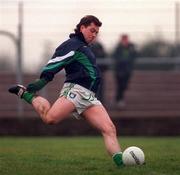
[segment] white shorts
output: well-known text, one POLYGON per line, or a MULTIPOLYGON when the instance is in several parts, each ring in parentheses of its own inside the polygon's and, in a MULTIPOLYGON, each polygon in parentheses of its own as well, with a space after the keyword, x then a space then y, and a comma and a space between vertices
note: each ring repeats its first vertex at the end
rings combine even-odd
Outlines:
POLYGON ((74 104, 76 108, 76 112, 72 114, 79 119, 80 116, 79 115, 83 112, 89 107, 95 105, 102 105, 100 101, 95 97, 95 93, 77 84, 69 83, 65 83, 60 93, 60 97, 64 96, 74 104))

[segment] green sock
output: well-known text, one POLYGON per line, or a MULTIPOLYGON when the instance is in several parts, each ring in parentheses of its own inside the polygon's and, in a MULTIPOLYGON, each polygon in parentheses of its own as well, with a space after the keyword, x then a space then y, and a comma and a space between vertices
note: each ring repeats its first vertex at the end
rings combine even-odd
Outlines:
POLYGON ((30 104, 31 104, 34 97, 34 94, 26 91, 26 92, 23 93, 22 98, 23 99, 30 104))
POLYGON ((122 152, 117 152, 119 153, 116 153, 112 156, 113 160, 117 166, 122 166, 123 165, 122 156, 122 152))

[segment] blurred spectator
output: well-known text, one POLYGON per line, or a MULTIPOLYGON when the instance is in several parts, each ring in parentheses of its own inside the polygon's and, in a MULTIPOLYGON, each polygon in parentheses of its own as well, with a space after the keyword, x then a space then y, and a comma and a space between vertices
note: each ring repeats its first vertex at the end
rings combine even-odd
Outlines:
POLYGON ((106 62, 101 61, 106 58, 107 58, 107 54, 102 43, 100 41, 96 40, 90 45, 91 49, 95 55, 97 59, 97 62, 99 69, 100 67, 102 78, 98 94, 98 97, 101 101, 103 103, 105 102, 104 97, 104 84, 105 72, 106 72, 108 68, 107 64, 104 63, 106 62))
POLYGON ((124 99, 124 93, 128 86, 128 83, 130 78, 132 74, 134 62, 136 57, 137 57, 137 53, 134 45, 132 42, 131 43, 127 34, 122 34, 124 35, 120 36, 120 39, 112 54, 112 56, 114 60, 114 67, 116 82, 117 86, 116 95, 116 100, 118 107, 124 107, 125 104, 124 99))

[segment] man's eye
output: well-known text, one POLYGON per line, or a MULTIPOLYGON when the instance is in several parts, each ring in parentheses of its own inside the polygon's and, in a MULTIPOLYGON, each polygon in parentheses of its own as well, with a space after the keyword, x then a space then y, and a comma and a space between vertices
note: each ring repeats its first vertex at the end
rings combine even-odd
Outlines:
POLYGON ((89 30, 93 33, 96 31, 93 29, 89 30))
POLYGON ((93 33, 99 34, 97 33, 99 32, 93 29, 89 30, 93 33))

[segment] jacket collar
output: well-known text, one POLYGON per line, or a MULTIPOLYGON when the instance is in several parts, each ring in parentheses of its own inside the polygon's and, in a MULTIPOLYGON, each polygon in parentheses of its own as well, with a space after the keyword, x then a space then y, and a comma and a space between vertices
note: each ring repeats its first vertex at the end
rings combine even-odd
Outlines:
POLYGON ((86 44, 87 45, 89 44, 86 42, 84 37, 82 33, 80 32, 78 33, 72 33, 68 36, 71 38, 75 37, 76 38, 80 40, 86 44))

